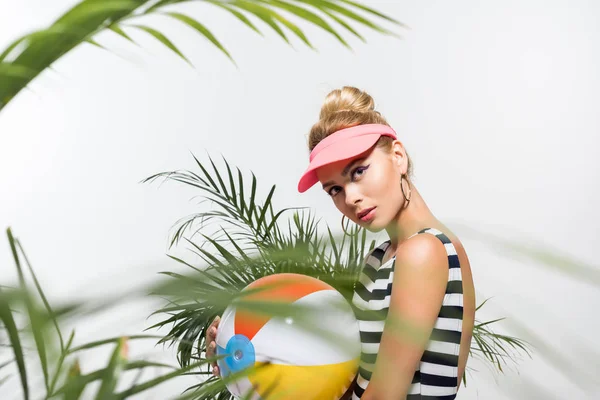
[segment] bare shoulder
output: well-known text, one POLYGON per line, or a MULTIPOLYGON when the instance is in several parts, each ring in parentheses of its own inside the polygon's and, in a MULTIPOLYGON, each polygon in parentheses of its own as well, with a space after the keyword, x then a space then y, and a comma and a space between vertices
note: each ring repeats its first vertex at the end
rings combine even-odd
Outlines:
POLYGON ((443 272, 447 272, 447 255, 445 247, 441 241, 433 235, 427 234, 419 234, 409 239, 398 247, 396 254, 397 263, 416 272, 426 272, 430 273, 443 272))

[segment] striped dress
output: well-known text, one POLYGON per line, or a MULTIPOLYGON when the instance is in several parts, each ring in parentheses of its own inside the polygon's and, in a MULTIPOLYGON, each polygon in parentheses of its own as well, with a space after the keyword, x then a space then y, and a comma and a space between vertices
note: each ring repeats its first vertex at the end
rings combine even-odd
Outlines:
MULTIPOLYGON (((444 245, 447 253, 449 271, 446 292, 438 317, 426 348, 415 372, 406 400, 446 400, 455 399, 458 386, 458 360, 462 328, 463 306, 462 282, 460 264, 455 248, 447 236, 440 231, 432 228, 428 228, 420 231, 410 237, 423 233, 435 235, 444 245)), ((367 258, 359 279, 356 284, 352 302, 359 324, 361 343, 361 362, 352 400, 360 399, 369 383, 376 360, 385 321, 389 308, 394 272, 395 256, 383 265, 381 263, 387 249, 392 243, 388 240, 373 250, 367 258)))

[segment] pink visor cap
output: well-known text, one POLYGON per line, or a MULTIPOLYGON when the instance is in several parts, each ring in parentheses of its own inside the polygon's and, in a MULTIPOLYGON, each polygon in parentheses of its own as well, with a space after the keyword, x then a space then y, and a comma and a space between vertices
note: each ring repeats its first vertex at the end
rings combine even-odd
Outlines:
POLYGON ((395 131, 391 127, 381 124, 365 124, 339 130, 335 132, 319 142, 310 154, 310 161, 308 167, 300 179, 298 186, 298 190, 301 194, 310 188, 319 181, 316 171, 319 167, 356 156, 366 151, 374 145, 381 136, 388 136, 397 139, 395 131))

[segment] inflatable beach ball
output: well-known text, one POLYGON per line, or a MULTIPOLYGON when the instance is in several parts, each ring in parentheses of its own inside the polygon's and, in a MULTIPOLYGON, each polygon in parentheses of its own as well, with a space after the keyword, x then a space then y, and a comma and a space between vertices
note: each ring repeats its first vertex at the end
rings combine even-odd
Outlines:
POLYGON ((360 354, 360 339, 357 321, 350 305, 340 293, 327 283, 305 275, 287 273, 267 276, 259 279, 246 287, 243 291, 250 291, 242 300, 260 302, 261 306, 273 302, 281 304, 292 304, 293 315, 280 314, 272 317, 259 312, 259 306, 254 310, 252 306, 237 309, 231 304, 223 313, 216 338, 217 354, 225 356, 218 361, 222 378, 226 379, 227 389, 237 398, 244 398, 251 393, 250 398, 254 400, 270 399, 337 400, 347 389, 357 373, 360 354), (296 308, 309 311, 296 314, 296 308), (257 367, 252 370, 246 370, 250 367, 257 367), (317 329, 305 328, 311 326, 317 329))

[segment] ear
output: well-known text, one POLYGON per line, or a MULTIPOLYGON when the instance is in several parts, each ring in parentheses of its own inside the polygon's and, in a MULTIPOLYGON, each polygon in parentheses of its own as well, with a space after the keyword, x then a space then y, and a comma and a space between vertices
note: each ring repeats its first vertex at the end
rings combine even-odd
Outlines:
POLYGON ((408 158, 404 147, 401 141, 396 139, 392 143, 392 147, 391 152, 394 159, 395 164, 399 169, 401 174, 407 173, 408 167, 408 158))

